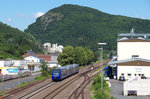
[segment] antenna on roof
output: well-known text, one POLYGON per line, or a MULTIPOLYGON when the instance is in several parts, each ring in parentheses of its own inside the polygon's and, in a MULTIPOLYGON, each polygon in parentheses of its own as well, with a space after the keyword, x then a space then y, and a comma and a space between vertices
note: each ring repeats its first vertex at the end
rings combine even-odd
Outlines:
POLYGON ((132 28, 130 32, 131 33, 136 33, 134 32, 135 30, 136 29, 132 28))
POLYGON ((134 32, 135 30, 133 27, 130 32, 131 34, 131 39, 133 39, 133 33, 136 33, 134 32))

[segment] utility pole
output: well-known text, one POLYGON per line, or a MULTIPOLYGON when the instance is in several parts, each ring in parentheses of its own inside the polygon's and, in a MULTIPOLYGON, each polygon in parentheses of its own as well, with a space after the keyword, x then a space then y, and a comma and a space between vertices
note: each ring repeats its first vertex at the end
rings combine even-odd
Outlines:
MULTIPOLYGON (((98 48, 101 49, 102 57, 102 64, 103 66, 103 46, 107 44, 105 43, 99 43, 97 44, 102 46, 102 48, 98 48)), ((103 90, 103 71, 99 71, 101 72, 101 90, 103 90)))

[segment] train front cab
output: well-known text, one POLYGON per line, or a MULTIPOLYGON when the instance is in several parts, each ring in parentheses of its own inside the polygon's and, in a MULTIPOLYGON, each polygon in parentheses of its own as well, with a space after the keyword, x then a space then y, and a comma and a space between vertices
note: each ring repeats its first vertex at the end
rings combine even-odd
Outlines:
POLYGON ((52 79, 53 81, 57 81, 61 80, 61 70, 59 69, 53 69, 52 72, 52 79))

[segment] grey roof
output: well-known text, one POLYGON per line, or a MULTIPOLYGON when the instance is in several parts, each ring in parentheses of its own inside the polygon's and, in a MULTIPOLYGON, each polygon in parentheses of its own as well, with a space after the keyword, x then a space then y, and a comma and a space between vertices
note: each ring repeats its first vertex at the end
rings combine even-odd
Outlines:
POLYGON ((118 40, 116 41, 119 41, 123 39, 121 38, 125 39, 126 37, 126 41, 128 39, 135 39, 133 38, 138 39, 138 37, 143 38, 141 39, 149 41, 150 40, 149 37, 150 39, 150 34, 148 33, 140 33, 142 34, 134 33, 120 33, 122 34, 118 34, 118 40))
POLYGON ((108 62, 108 65, 112 65, 122 63, 135 61, 141 61, 150 62, 150 60, 141 58, 135 58, 133 59, 129 59, 116 61, 112 61, 108 62))

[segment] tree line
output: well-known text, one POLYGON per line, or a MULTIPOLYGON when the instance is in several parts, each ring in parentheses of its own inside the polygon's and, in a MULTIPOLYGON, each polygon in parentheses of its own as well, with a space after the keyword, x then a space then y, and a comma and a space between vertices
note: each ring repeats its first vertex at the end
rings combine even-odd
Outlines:
POLYGON ((92 63, 91 62, 95 61, 94 58, 95 60, 94 56, 95 56, 92 50, 88 49, 89 48, 79 47, 79 46, 75 48, 72 47, 72 46, 68 46, 63 48, 63 52, 59 54, 61 55, 58 56, 58 63, 62 66, 63 66, 76 63, 77 64, 79 64, 81 66, 87 65, 92 63))

